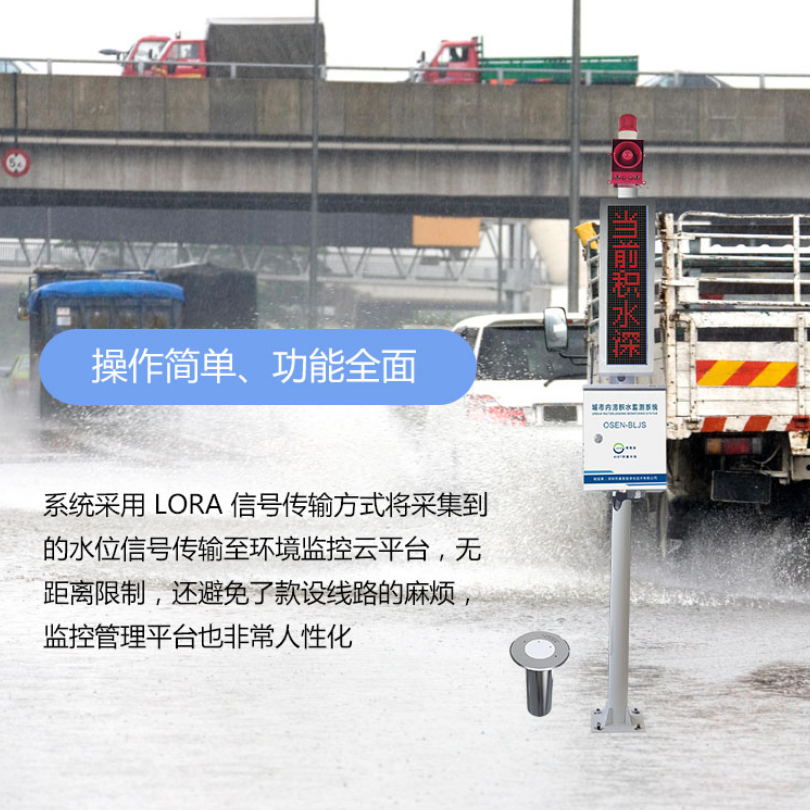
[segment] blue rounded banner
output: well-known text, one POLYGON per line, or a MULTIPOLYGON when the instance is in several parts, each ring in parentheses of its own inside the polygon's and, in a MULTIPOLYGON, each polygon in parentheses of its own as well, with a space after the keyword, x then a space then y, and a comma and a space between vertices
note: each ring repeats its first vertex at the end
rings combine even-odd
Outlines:
POLYGON ((58 334, 44 347, 39 364, 40 381, 54 398, 71 405, 259 404, 410 405, 446 404, 462 397, 472 385, 476 372, 476 359, 468 343, 456 333, 439 329, 387 330, 359 329, 339 330, 323 329, 305 330, 149 329, 121 330, 74 329, 58 334))

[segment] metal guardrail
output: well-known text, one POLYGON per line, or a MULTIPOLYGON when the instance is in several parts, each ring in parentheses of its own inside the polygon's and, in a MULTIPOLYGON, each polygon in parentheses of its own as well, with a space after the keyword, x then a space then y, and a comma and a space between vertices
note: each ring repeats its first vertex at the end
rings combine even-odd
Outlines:
MULTIPOLYGON (((31 272, 33 267, 51 265, 73 269, 103 269, 112 266, 128 269, 166 268, 189 262, 212 263, 253 272, 265 278, 306 283, 308 279, 308 254, 305 249, 288 246, 270 246, 208 245, 127 240, 83 241, 22 238, 18 239, 0 239, 0 279, 31 272)), ((485 290, 497 290, 498 257, 478 255, 477 249, 373 248, 322 248, 319 257, 319 280, 324 283, 391 284, 437 288, 479 288, 485 290)), ((534 287, 548 286, 548 275, 537 254, 523 258, 505 259, 504 282, 509 290, 525 292, 534 287)))
MULTIPOLYGON (((810 73, 720 72, 681 71, 664 70, 652 71, 613 70, 599 67, 598 71, 582 71, 585 85, 591 84, 591 74, 597 72, 601 74, 634 75, 640 80, 658 76, 705 75, 723 79, 748 79, 760 89, 776 89, 772 80, 787 80, 791 82, 801 82, 810 89, 810 73)), ((134 65, 141 74, 146 66, 155 65, 154 61, 125 62, 94 59, 68 59, 0 57, 0 62, 27 63, 34 66, 42 65, 44 75, 55 75, 55 67, 82 65, 87 66, 103 66, 118 73, 125 64, 134 65)), ((376 74, 396 74, 405 75, 408 82, 418 82, 421 74, 426 71, 438 72, 438 68, 431 68, 428 64, 412 67, 366 66, 337 66, 321 65, 321 78, 326 79, 336 74, 347 73, 376 74)), ((240 68, 258 68, 296 70, 312 72, 312 64, 243 63, 239 62, 208 62, 199 64, 212 67, 228 67, 231 78, 238 78, 240 68)), ((505 83, 511 73, 570 74, 570 68, 530 68, 497 68, 498 83, 505 83)), ((448 67, 441 67, 442 72, 476 73, 492 72, 492 68, 448 67)), ((58 72, 62 75, 89 75, 65 73, 58 72)))

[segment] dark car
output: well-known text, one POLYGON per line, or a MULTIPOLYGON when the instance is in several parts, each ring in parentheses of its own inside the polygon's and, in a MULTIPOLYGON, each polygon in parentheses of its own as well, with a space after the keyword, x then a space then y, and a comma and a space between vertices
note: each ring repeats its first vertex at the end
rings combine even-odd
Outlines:
POLYGON ((661 74, 653 77, 643 83, 642 87, 656 87, 667 88, 671 87, 686 88, 696 88, 700 89, 711 88, 722 88, 731 87, 727 83, 716 77, 711 75, 705 74, 674 71, 673 73, 661 74))

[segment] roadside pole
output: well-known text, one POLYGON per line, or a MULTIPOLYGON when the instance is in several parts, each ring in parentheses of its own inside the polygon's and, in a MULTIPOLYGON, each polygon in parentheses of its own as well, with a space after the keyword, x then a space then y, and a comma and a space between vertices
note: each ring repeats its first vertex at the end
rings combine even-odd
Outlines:
MULTIPOLYGON (((611 574, 608 682, 608 698, 603 720, 605 730, 613 730, 617 724, 624 725, 628 720, 629 644, 629 618, 631 562, 630 531, 632 505, 626 493, 616 492, 613 496, 611 531, 611 574)), ((598 724, 603 714, 597 709, 594 713, 594 725, 599 731, 598 724)))
POLYGON ((573 229, 579 220, 580 202, 580 99, 581 64, 580 53, 580 0, 573 0, 572 47, 572 66, 569 90, 569 133, 570 137, 569 238, 568 283, 568 310, 572 312, 580 312, 579 289, 579 250, 578 239, 573 229))
POLYGON ((654 344, 654 201, 638 198, 638 186, 643 184, 643 141, 639 140, 635 115, 620 116, 618 138, 613 141, 611 184, 617 186, 618 199, 603 199, 600 207, 599 290, 599 373, 608 383, 585 386, 583 408, 584 490, 611 492, 611 582, 607 704, 591 713, 593 732, 620 732, 645 730, 642 712, 628 703, 631 550, 630 541, 632 500, 645 497, 646 492, 666 489, 665 417, 665 389, 637 384, 638 376, 651 375, 654 344))
POLYGON ((320 61, 320 33, 319 0, 315 0, 313 27, 312 97, 312 110, 311 133, 312 144, 311 157, 310 225, 309 261, 306 312, 307 328, 312 329, 317 328, 318 324, 317 312, 318 248, 319 233, 318 228, 319 201, 318 170, 319 144, 319 109, 320 61))

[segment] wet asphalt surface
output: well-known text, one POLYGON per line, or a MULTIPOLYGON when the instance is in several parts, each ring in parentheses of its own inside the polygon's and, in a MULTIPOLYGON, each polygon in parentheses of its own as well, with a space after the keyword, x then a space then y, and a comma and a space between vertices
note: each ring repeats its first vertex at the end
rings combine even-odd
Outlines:
POLYGON ((414 408, 241 408, 129 409, 94 420, 45 427, 8 413, 2 423, 0 710, 0 805, 7 808, 422 807, 439 808, 810 807, 807 730, 810 720, 810 587, 792 575, 786 528, 740 511, 708 514, 683 558, 662 562, 638 525, 634 529, 629 701, 645 710, 646 732, 605 736, 590 732, 590 711, 606 702, 609 563, 600 496, 580 492, 580 446, 577 431, 530 431, 450 424, 414 408), (89 562, 43 560, 44 540, 61 533, 63 537, 309 535, 421 538, 427 545, 426 560, 292 560, 89 562), (349 649, 54 650, 44 648, 47 624, 106 623, 341 625, 351 628, 349 649), (452 581, 454 605, 171 605, 176 581, 342 581, 452 581), (227 511, 233 493, 488 493, 487 516, 374 516, 234 519, 227 511), (511 640, 535 628, 560 634, 571 644, 571 658, 555 675, 553 712, 541 720, 526 713, 523 674, 508 657, 511 640), (148 516, 142 519, 46 517, 45 492, 144 492, 148 516), (143 580, 144 606, 44 605, 45 581, 143 580), (154 515, 154 497, 176 492, 220 495, 226 515, 154 515), (458 537, 477 537, 481 560, 456 560, 458 537))

